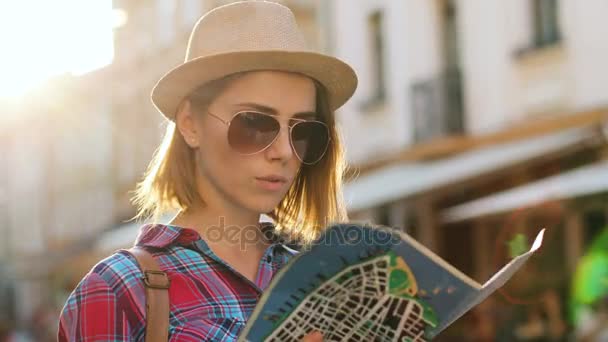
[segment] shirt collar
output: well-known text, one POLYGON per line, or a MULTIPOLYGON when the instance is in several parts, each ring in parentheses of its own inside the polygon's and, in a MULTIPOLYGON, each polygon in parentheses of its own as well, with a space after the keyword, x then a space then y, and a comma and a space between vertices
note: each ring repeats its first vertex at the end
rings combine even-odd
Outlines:
MULTIPOLYGON (((170 225, 162 224, 146 224, 141 227, 135 242, 135 246, 141 246, 157 248, 167 248, 172 245, 189 245, 201 239, 200 235, 194 229, 170 225)), ((261 222, 262 228, 266 237, 269 237, 273 245, 277 245, 291 254, 295 254, 299 252, 299 247, 296 243, 290 242, 278 234, 274 233, 274 224, 270 222, 261 222)))

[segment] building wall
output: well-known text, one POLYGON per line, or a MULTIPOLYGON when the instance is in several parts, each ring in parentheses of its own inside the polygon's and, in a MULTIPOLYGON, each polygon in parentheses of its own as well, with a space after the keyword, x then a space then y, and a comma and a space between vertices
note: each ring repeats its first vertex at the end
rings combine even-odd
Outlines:
MULTIPOLYGON (((562 40, 555 45, 537 49, 530 49, 533 33, 531 0, 497 1, 454 0, 458 19, 456 35, 459 47, 459 62, 463 75, 463 88, 465 107, 465 128, 467 134, 480 135, 503 130, 511 125, 546 116, 566 114, 608 104, 608 94, 603 90, 608 78, 608 72, 603 65, 608 56, 608 28, 602 24, 602 13, 606 13, 606 2, 601 0, 583 2, 572 0, 558 0, 558 18, 562 40)), ((356 1, 336 0, 331 3, 332 20, 328 26, 332 36, 332 52, 350 62, 359 74, 360 85, 353 99, 338 113, 346 140, 349 160, 356 164, 368 162, 380 156, 409 148, 414 144, 414 123, 410 87, 417 82, 438 77, 444 68, 440 11, 445 1, 440 0, 372 1, 362 0, 356 1), (362 105, 372 96, 374 84, 374 69, 371 59, 373 47, 369 38, 368 17, 375 9, 383 9, 385 14, 383 33, 385 44, 386 101, 365 110, 362 105)))
POLYGON ((608 95, 602 89, 608 78, 608 74, 602 66, 608 52, 608 41, 602 38, 608 34, 608 28, 602 24, 601 15, 608 5, 601 1, 580 2, 569 0, 558 1, 558 17, 562 40, 557 45, 534 50, 518 55, 518 50, 529 47, 532 33, 530 0, 518 0, 509 2, 491 1, 482 2, 461 0, 457 3, 461 7, 462 19, 460 28, 463 39, 463 66, 465 70, 468 129, 471 134, 479 134, 499 130, 509 125, 542 115, 559 115, 608 104, 608 95))
POLYGON ((363 162, 378 154, 393 152, 411 144, 413 139, 411 111, 411 103, 408 95, 410 84, 418 80, 434 76, 441 66, 438 54, 439 44, 436 23, 437 19, 436 4, 431 1, 385 1, 381 0, 367 1, 335 0, 331 11, 334 18, 328 29, 332 31, 334 47, 330 51, 337 56, 343 58, 353 66, 359 76, 359 86, 354 96, 342 109, 338 114, 343 129, 348 152, 348 159, 355 163, 363 162), (369 17, 376 10, 382 11, 384 18, 382 32, 384 43, 384 53, 386 100, 368 108, 364 105, 374 95, 373 41, 370 36, 369 17))
POLYGON ((25 322, 37 307, 48 305, 48 287, 45 283, 49 270, 56 266, 54 261, 69 250, 69 246, 97 233, 112 223, 114 208, 112 181, 107 164, 111 157, 111 131, 107 98, 103 97, 92 98, 88 96, 86 87, 76 87, 72 77, 60 77, 53 85, 28 95, 27 100, 9 109, 23 120, 15 120, 5 127, 1 151, 3 166, 2 179, 3 197, 0 232, 3 237, 1 262, 7 263, 7 279, 15 285, 17 308, 16 316, 25 322))
POLYGON ((47 276, 57 267, 54 261, 78 251, 87 240, 130 217, 134 212, 128 201, 129 193, 140 178, 160 140, 163 119, 150 102, 149 95, 154 83, 168 69, 183 60, 189 31, 202 12, 204 2, 199 0, 184 0, 177 2, 158 1, 144 4, 132 1, 114 1, 114 7, 125 9, 127 22, 116 30, 114 64, 78 77, 66 75, 55 78, 39 90, 28 95, 27 101, 3 107, 14 114, 9 127, 3 127, 0 153, 3 167, 0 176, 1 232, 3 243, 2 260, 8 264, 8 278, 16 285, 17 319, 26 323, 37 308, 54 302, 47 276))
POLYGON ((608 84, 608 70, 605 66, 608 56, 608 27, 605 23, 605 13, 608 13, 608 2, 600 0, 591 0, 583 2, 574 0, 563 0, 563 17, 565 22, 566 40, 569 55, 572 62, 573 101, 575 107, 605 106, 608 102, 608 92, 606 92, 606 84, 608 84))
POLYGON ((512 105, 504 106, 508 103, 509 65, 509 49, 506 20, 510 16, 505 16, 505 2, 497 1, 462 1, 458 3, 461 16, 459 24, 460 34, 462 38, 462 67, 467 81, 465 85, 466 101, 466 120, 469 133, 476 134, 499 129, 513 112, 512 105))

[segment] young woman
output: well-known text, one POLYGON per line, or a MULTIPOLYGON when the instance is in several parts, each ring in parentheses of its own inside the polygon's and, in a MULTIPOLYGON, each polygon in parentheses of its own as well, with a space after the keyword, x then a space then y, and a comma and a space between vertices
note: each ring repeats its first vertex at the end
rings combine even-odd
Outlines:
MULTIPOLYGON (((170 303, 169 341, 235 340, 251 314, 261 294, 276 273, 297 251, 293 247, 311 242, 328 223, 347 220, 341 195, 341 179, 344 168, 343 156, 333 112, 350 98, 357 86, 357 78, 351 67, 335 58, 307 50, 292 13, 286 6, 264 1, 243 1, 216 8, 202 17, 192 30, 185 63, 164 75, 152 91, 152 102, 169 121, 167 133, 136 192, 135 201, 139 208, 139 217, 157 217, 172 210, 179 212, 169 224, 144 224, 134 244, 149 251, 170 279, 169 295, 170 303), (260 223, 261 213, 271 217, 274 223, 260 223)), ((144 340, 146 328, 145 290, 141 270, 130 253, 119 251, 95 265, 69 297, 61 314, 58 336, 60 341, 144 340)), ((320 340, 319 333, 305 335, 304 340, 320 340)))

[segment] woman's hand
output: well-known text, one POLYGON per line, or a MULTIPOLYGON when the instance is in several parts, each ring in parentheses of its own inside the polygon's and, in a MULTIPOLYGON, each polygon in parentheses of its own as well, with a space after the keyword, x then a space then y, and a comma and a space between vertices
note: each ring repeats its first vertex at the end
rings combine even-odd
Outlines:
POLYGON ((303 337, 302 342, 322 342, 323 340, 323 336, 321 332, 317 331, 314 331, 308 334, 303 337))

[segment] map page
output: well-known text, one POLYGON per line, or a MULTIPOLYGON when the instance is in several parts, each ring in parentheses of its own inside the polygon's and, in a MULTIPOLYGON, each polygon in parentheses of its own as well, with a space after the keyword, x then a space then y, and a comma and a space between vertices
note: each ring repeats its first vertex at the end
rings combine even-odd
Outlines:
POLYGON ((539 232, 530 250, 512 260, 482 286, 446 262, 407 234, 394 228, 360 223, 332 224, 315 242, 292 258, 278 273, 264 292, 238 341, 288 341, 299 342, 305 334, 313 330, 322 331, 325 341, 428 341, 504 284, 541 245, 544 229, 539 232))

